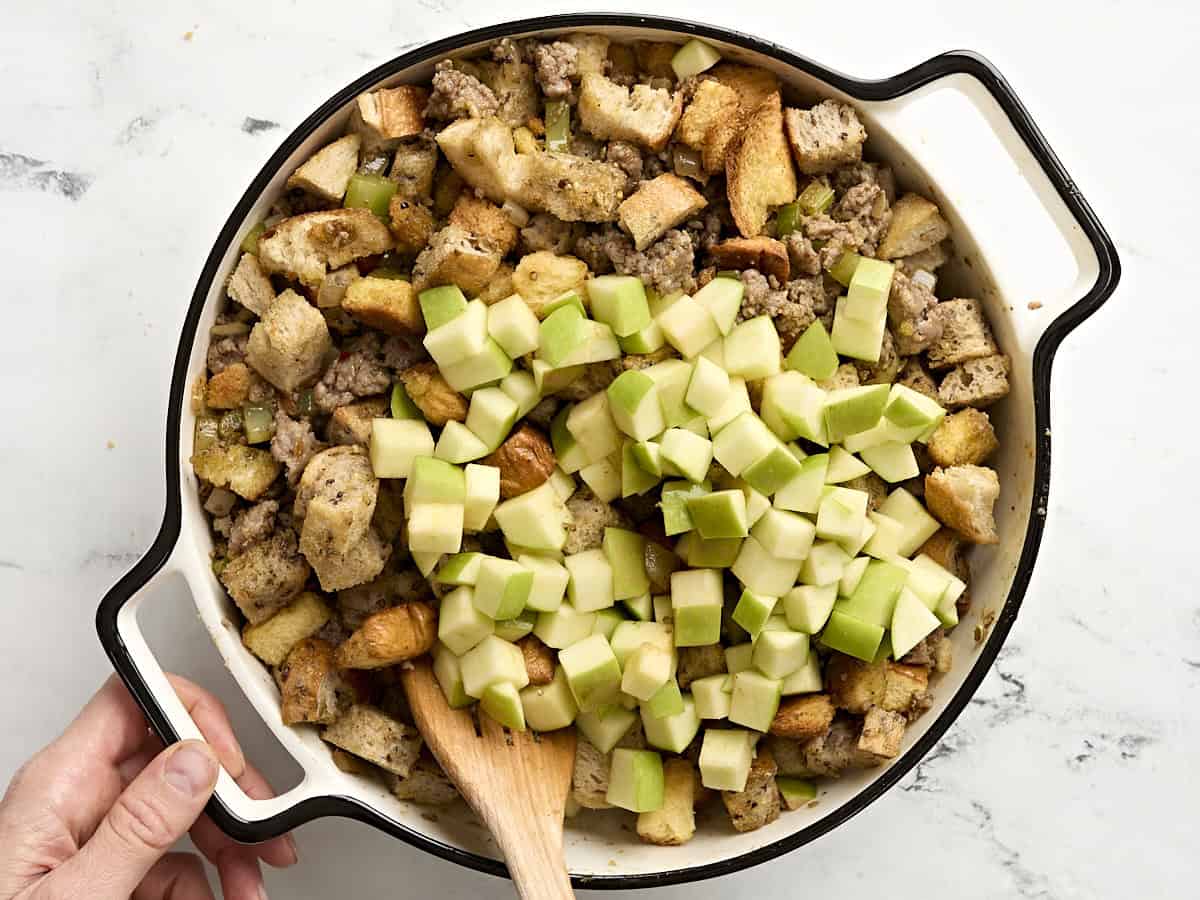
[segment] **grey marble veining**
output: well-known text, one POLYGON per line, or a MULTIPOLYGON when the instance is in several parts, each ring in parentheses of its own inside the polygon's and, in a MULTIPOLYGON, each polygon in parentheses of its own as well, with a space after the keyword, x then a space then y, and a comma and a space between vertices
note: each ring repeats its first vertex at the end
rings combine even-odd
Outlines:
MULTIPOLYGON (((931 754, 882 800, 835 832, 796 853, 736 877, 658 892, 658 896, 976 898, 1194 897, 1200 790, 1193 769, 1200 741, 1200 599, 1197 595, 1195 349, 1200 320, 1193 269, 1200 108, 1194 97, 1200 13, 1185 3, 946 3, 925 0, 824 14, 819 7, 733 6, 705 0, 677 13, 767 35, 845 72, 884 77, 948 47, 971 47, 992 58, 1009 77, 1118 242, 1126 272, 1116 297, 1062 346, 1055 367, 1053 484, 1039 565, 1008 643, 972 703, 931 754)), ((0 703, 6 714, 0 780, 58 731, 108 671, 91 625, 96 599, 144 551, 157 531, 163 504, 162 417, 179 324, 204 257, 229 208, 283 136, 337 88, 408 46, 498 19, 554 11, 556 4, 516 2, 499 9, 454 0, 364 1, 350 8, 269 0, 253 4, 134 1, 10 5, 0 34, 0 244, 4 249, 5 351, 0 358, 0 456, 5 514, 0 520, 0 590, 8 625, 0 633, 0 703)), ((325 821, 301 830, 302 868, 268 876, 275 897, 508 897, 504 883, 446 866, 356 824, 325 821)), ((220 666, 183 641, 171 664, 220 680, 220 666)))

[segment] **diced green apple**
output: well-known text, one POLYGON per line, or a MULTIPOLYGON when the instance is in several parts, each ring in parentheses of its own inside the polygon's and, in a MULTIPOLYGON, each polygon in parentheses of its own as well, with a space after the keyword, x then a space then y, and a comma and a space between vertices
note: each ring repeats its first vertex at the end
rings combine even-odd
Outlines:
POLYGON ((831 442, 840 442, 847 436, 867 430, 879 422, 888 398, 889 386, 885 384, 835 389, 827 394, 824 412, 828 437, 831 442))
POLYGON ((744 790, 753 761, 756 735, 741 729, 716 729, 710 728, 705 730, 698 762, 703 786, 711 790, 740 792, 744 790))
POLYGON ((561 549, 566 540, 566 533, 563 523, 562 505, 552 485, 548 481, 533 490, 509 499, 496 506, 494 515, 507 540, 531 549, 555 551, 561 549))
POLYGON ((579 470, 579 476, 601 502, 608 503, 621 496, 623 489, 623 478, 619 457, 611 456, 586 466, 579 470))
POLYGON ((769 554, 779 559, 802 560, 807 557, 812 546, 815 535, 815 528, 812 522, 802 516, 792 512, 771 508, 766 511, 753 528, 751 533, 769 554))
POLYGON ((605 527, 602 549, 612 571, 612 585, 615 598, 621 600, 640 596, 649 592, 650 584, 645 567, 646 539, 637 532, 619 528, 605 527))
POLYGON ((617 428, 636 441, 645 441, 660 434, 666 427, 665 421, 655 381, 641 371, 632 369, 621 373, 607 388, 608 406, 617 428))
POLYGON ((785 806, 789 810, 796 810, 806 806, 816 800, 817 794, 816 786, 812 781, 793 777, 778 777, 776 782, 785 806))
POLYGON ((786 368, 802 373, 817 382, 831 377, 839 366, 838 355, 824 326, 820 321, 815 321, 798 339, 786 357, 786 368))
POLYGON ((390 402, 391 419, 410 419, 423 420, 423 415, 408 395, 403 385, 398 382, 393 387, 390 402))
POLYGON ((907 580, 908 574, 907 569, 889 562, 870 560, 862 577, 850 598, 840 603, 838 609, 845 614, 864 622, 886 628, 890 625, 896 601, 907 580))
POLYGON ((705 539, 734 538, 743 537, 748 534, 746 515, 745 494, 739 490, 724 490, 692 497, 688 501, 688 513, 698 534, 705 539))
POLYGON ((743 591, 732 614, 732 619, 748 633, 752 640, 756 639, 771 615, 778 601, 777 597, 759 595, 747 589, 743 591))
POLYGON ((599 634, 610 640, 615 629, 627 618, 615 607, 596 611, 596 619, 591 634, 599 634))
POLYGON ((658 484, 660 477, 649 472, 638 463, 634 450, 636 445, 630 441, 625 441, 622 447, 621 456, 621 494, 623 498, 644 494, 658 484))
POLYGON ((788 447, 778 442, 766 455, 743 470, 741 477, 752 487, 765 496, 772 495, 786 486, 802 472, 802 463, 788 447))
POLYGON ((580 309, 572 305, 563 305, 544 318, 541 322, 539 328, 538 355, 548 364, 553 367, 563 366, 570 355, 583 346, 588 341, 592 334, 588 321, 580 309))
POLYGON ((659 809, 663 803, 665 785, 661 756, 653 751, 618 748, 613 751, 606 800, 612 806, 638 813, 649 812, 659 809))
POLYGON ((698 39, 693 38, 676 51, 671 60, 671 65, 678 79, 682 81, 706 71, 720 61, 721 57, 720 53, 710 45, 698 39))
POLYGON ((692 696, 683 694, 680 703, 682 708, 677 712, 661 716, 654 715, 648 705, 643 705, 641 712, 643 727, 648 744, 652 747, 672 753, 683 753, 698 733, 700 726, 700 717, 697 711, 697 706, 692 696))
POLYGON ((625 735, 638 719, 637 713, 617 705, 608 705, 594 711, 580 712, 577 717, 576 725, 585 738, 602 753, 608 754, 625 735))
POLYGON ((868 257, 861 257, 850 279, 845 300, 846 307, 845 314, 854 319, 873 323, 878 319, 881 313, 885 315, 895 267, 892 263, 868 257))
POLYGON ((635 650, 629 657, 623 667, 621 686, 621 690, 643 702, 649 701, 660 688, 673 676, 674 661, 672 652, 654 644, 646 643, 635 650))
POLYGON ((576 473, 590 462, 587 451, 567 428, 566 423, 573 407, 564 407, 555 416, 551 423, 550 436, 558 467, 568 474, 576 473))
POLYGON ((372 470, 377 478, 408 478, 412 470, 413 460, 420 456, 433 456, 435 445, 429 427, 425 421, 416 419, 397 419, 375 418, 372 423, 369 453, 372 470))
POLYGON ((831 486, 826 488, 818 509, 816 525, 816 535, 824 540, 843 542, 856 540, 861 533, 866 519, 868 495, 863 491, 831 486))
POLYGON ((433 580, 438 583, 458 586, 467 585, 473 586, 477 578, 480 565, 484 555, 477 552, 463 552, 447 557, 444 563, 438 568, 433 580))
POLYGON ((518 414, 518 405, 509 395, 499 388, 481 388, 472 394, 465 424, 469 430, 477 436, 492 450, 498 447, 505 439, 516 421, 518 414))
POLYGON ((660 324, 656 320, 652 320, 647 326, 631 335, 617 339, 622 352, 628 354, 644 354, 653 353, 661 349, 666 343, 666 339, 660 324))
POLYGON ((623 667, 636 649, 645 643, 652 643, 669 651, 674 647, 671 629, 662 623, 645 621, 622 621, 617 627, 610 638, 610 643, 619 663, 623 667))
POLYGON ((860 582, 870 561, 869 557, 858 557, 846 564, 837 583, 837 591, 839 597, 850 597, 860 582))
POLYGON ((720 336, 720 331, 715 320, 707 308, 698 303, 691 297, 685 295, 657 315, 657 320, 667 340, 685 359, 697 356, 703 349, 720 336))
POLYGON ((680 538, 676 548, 678 555, 692 568, 727 568, 733 564, 740 550, 743 539, 739 538, 712 539, 706 540, 693 531, 680 538))
POLYGON ((919 427, 925 429, 936 427, 945 416, 945 410, 933 399, 903 384, 893 384, 890 389, 889 399, 884 411, 884 416, 898 427, 903 428, 919 427))
POLYGON ((464 508, 462 504, 442 503, 417 503, 406 509, 408 542, 410 551, 417 552, 457 553, 461 546, 464 521, 464 508))
POLYGON ((731 330, 724 342, 725 367, 730 375, 737 375, 749 381, 770 376, 780 371, 782 367, 779 337, 772 320, 769 316, 762 315, 741 323, 731 330))
MULTIPOLYGON (((726 669, 730 675, 752 668, 753 644, 749 642, 726 647, 725 653, 726 669)), ((732 681, 726 689, 732 691, 732 681)))
POLYGON ((696 712, 700 719, 727 719, 731 704, 731 687, 727 690, 725 685, 730 676, 724 674, 718 674, 694 680, 690 685, 696 712))
POLYGON ((752 669, 748 669, 737 673, 734 677, 729 721, 765 733, 768 729, 777 712, 781 695, 781 681, 767 676, 752 669))
POLYGON ((889 483, 896 483, 920 476, 920 470, 910 444, 904 443, 886 443, 860 451, 860 457, 878 475, 889 483))
POLYGON ((800 580, 803 584, 820 586, 838 582, 846 566, 850 563, 851 559, 837 543, 818 541, 813 546, 800 571, 800 580))
POLYGON ((590 364, 620 358, 621 352, 618 340, 610 327, 605 323, 587 320, 588 336, 584 343, 566 357, 562 364, 566 367, 590 364))
POLYGON ((404 499, 406 507, 424 503, 465 503, 466 493, 465 471, 454 465, 430 456, 422 456, 414 459, 410 475, 404 488, 404 499))
POLYGON ((713 457, 713 445, 710 441, 682 428, 671 428, 663 433, 660 443, 662 459, 675 467, 685 477, 694 482, 702 482, 706 476, 713 457))
POLYGON ((781 687, 782 696, 789 696, 797 694, 821 692, 824 688, 822 673, 818 655, 814 652, 810 652, 805 663, 797 670, 783 679, 781 687))
POLYGON ((867 662, 873 662, 884 635, 884 629, 876 625, 863 622, 835 609, 821 634, 821 643, 827 647, 867 662))
POLYGON ((536 622, 536 612, 526 609, 518 616, 510 619, 498 620, 495 624, 495 634, 504 640, 515 643, 531 633, 536 622))
POLYGON ((777 558, 768 552, 758 540, 753 537, 748 537, 743 541, 737 557, 731 568, 732 572, 745 587, 759 594, 778 597, 783 595, 794 585, 802 565, 800 561, 777 558))
POLYGON ((770 678, 781 680, 799 670, 807 661, 809 653, 809 634, 795 631, 765 630, 754 643, 753 664, 760 672, 770 678))
POLYGON ((606 392, 600 391, 571 407, 565 421, 566 429, 584 449, 588 463, 596 462, 612 454, 620 449, 622 442, 622 436, 614 421, 606 392))
POLYGON ((690 531, 695 526, 688 511, 688 501, 695 497, 703 496, 711 491, 711 484, 706 481, 695 483, 680 481, 664 483, 661 494, 660 507, 662 512, 665 535, 670 536, 690 531))
POLYGON ((750 410, 742 413, 721 429, 714 438, 712 443, 713 457, 731 476, 738 477, 750 466, 763 458, 778 446, 778 439, 761 419, 750 410))
POLYGON ((475 585, 474 602, 480 611, 494 620, 504 620, 514 618, 524 611, 533 580, 533 573, 514 561, 485 555, 480 562, 475 585))
POLYGON ((597 614, 593 612, 584 613, 577 610, 568 603, 561 603, 555 610, 539 612, 533 633, 548 646, 554 649, 562 650, 579 642, 593 634, 597 614))
POLYGON ((742 413, 748 411, 752 411, 749 395, 744 379, 735 376, 729 378, 729 391, 725 402, 717 413, 709 417, 707 422, 710 433, 715 435, 742 413))
POLYGON ((523 707, 518 689, 514 684, 507 682, 498 682, 488 686, 480 699, 480 707, 483 712, 502 725, 514 731, 522 731, 527 730, 523 707))
POLYGON ((848 302, 846 296, 837 300, 831 339, 834 348, 839 354, 872 363, 878 362, 882 348, 884 331, 886 326, 886 309, 880 313, 876 319, 867 321, 856 318, 848 312, 848 302))
POLYGON ((839 445, 835 445, 829 451, 829 463, 825 478, 827 484, 840 484, 866 474, 870 471, 869 467, 839 445))
POLYGON ((519 648, 493 634, 485 637, 474 647, 461 656, 460 662, 464 689, 469 696, 480 698, 488 687, 499 682, 507 682, 519 689, 525 687, 529 681, 523 657, 519 648))
POLYGON ((529 727, 540 732, 552 731, 567 727, 574 722, 579 712, 561 666, 555 668, 553 680, 548 684, 527 686, 520 693, 525 719, 529 727))
POLYGON ((823 628, 836 602, 838 590, 836 583, 821 586, 811 585, 801 585, 790 590, 783 598, 784 610, 789 626, 799 632, 810 634, 816 634, 823 628))
POLYGON ((875 531, 863 548, 863 552, 872 557, 885 560, 894 558, 899 556, 899 549, 904 537, 903 526, 895 520, 876 512, 868 512, 868 518, 875 527, 875 531))
POLYGON ((491 448, 461 422, 451 420, 446 423, 437 441, 433 455, 437 458, 453 464, 461 464, 478 459, 488 454, 491 448))
POLYGON ((474 702, 474 698, 470 697, 464 689, 459 658, 443 644, 437 643, 433 650, 433 671, 446 699, 448 705, 452 708, 461 708, 469 706, 474 702))
POLYGON ((514 294, 488 308, 488 333, 501 347, 507 355, 515 359, 534 351, 539 347, 540 328, 538 319, 527 303, 518 295, 514 294))
POLYGON ((826 432, 824 416, 826 393, 804 374, 792 371, 784 371, 767 378, 763 388, 762 402, 760 408, 763 420, 781 440, 792 440, 799 437, 821 444, 826 444, 826 432))
POLYGON ((462 314, 467 308, 468 302, 460 289, 453 285, 445 285, 424 290, 417 296, 427 331, 432 331, 462 314))
POLYGON ((829 458, 829 454, 816 454, 801 461, 800 470, 794 478, 776 492, 773 502, 775 507, 780 509, 811 514, 818 512, 825 484, 829 458))
POLYGON ((594 634, 560 651, 559 660, 580 710, 593 710, 615 699, 619 691, 621 679, 621 668, 608 642, 602 635, 594 634))
POLYGON ((568 586, 568 597, 573 607, 582 612, 590 612, 611 607, 615 601, 613 590, 614 580, 613 569, 603 551, 599 549, 593 549, 566 557, 564 563, 570 575, 568 586))
POLYGON ((608 324, 618 337, 627 337, 648 326, 651 320, 646 294, 641 280, 633 276, 611 275, 601 275, 589 280, 585 283, 591 306, 593 317, 598 321, 608 324))
POLYGON ((479 352, 459 362, 439 367, 442 375, 453 390, 462 392, 497 383, 513 370, 513 361, 494 340, 488 337, 479 352))
POLYGON ((911 555, 941 527, 939 522, 930 515, 919 501, 903 488, 896 488, 883 502, 876 511, 901 523, 904 530, 904 536, 899 548, 899 555, 906 557, 911 555))
POLYGON ((694 361, 693 370, 685 398, 687 405, 709 418, 719 413, 728 399, 730 388, 729 375, 715 363, 701 356, 694 361))
POLYGON ((687 404, 685 398, 693 367, 682 360, 668 359, 642 370, 644 374, 652 379, 656 384, 665 422, 667 427, 676 427, 690 421, 697 415, 687 404))
POLYGON ((427 332, 423 342, 426 349, 441 369, 460 363, 482 352, 488 339, 487 322, 487 306, 479 299, 468 303, 462 312, 427 332))
POLYGON ((721 575, 717 569, 693 569, 673 572, 671 576, 672 609, 674 620, 674 642, 676 647, 703 646, 720 642, 721 615, 724 599, 721 575))
POLYGON ((890 626, 890 633, 894 657, 900 658, 905 655, 941 624, 937 616, 908 589, 903 589, 896 601, 890 626))
POLYGON ((733 330, 737 315, 742 303, 744 292, 744 286, 740 280, 732 279, 713 279, 694 295, 695 302, 707 309, 722 335, 727 335, 733 330))

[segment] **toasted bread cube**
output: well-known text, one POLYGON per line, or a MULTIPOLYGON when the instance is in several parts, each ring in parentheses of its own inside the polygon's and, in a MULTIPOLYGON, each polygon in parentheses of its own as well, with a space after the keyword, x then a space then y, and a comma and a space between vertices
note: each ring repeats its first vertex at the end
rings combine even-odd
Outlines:
POLYGON ((769 730, 770 734, 796 740, 805 740, 824 734, 833 720, 835 709, 827 694, 812 694, 783 698, 769 730))
POLYGON ((936 469, 925 477, 925 501, 931 513, 940 521, 956 531, 970 542, 980 544, 994 544, 999 542, 994 515, 994 505, 1000 493, 999 478, 993 469, 973 465, 964 465, 936 469))
POLYGON ((694 811, 698 779, 694 763, 686 758, 670 758, 663 762, 664 788, 663 804, 658 810, 639 814, 636 827, 639 838, 646 843, 664 846, 678 846, 688 842, 695 833, 695 820, 694 811))
POLYGON ((332 724, 341 715, 351 698, 351 693, 335 665, 333 648, 325 641, 318 638, 308 637, 300 641, 290 650, 278 672, 281 695, 281 713, 284 724, 293 725, 301 723, 332 724))
POLYGON ((329 441, 334 444, 369 447, 373 419, 384 416, 389 407, 389 400, 385 397, 374 397, 348 404, 335 409, 329 423, 329 441))
POLYGON ((515 643, 521 650, 530 685, 544 685, 553 682, 556 660, 555 653, 534 635, 528 635, 515 643))
POLYGON ((301 548, 317 576, 322 589, 326 591, 336 591, 362 584, 375 578, 383 569, 392 552, 392 547, 383 541, 376 529, 372 528, 343 552, 337 552, 305 543, 303 534, 301 538, 301 548))
POLYGON ((491 118, 485 119, 461 118, 451 123, 437 135, 437 143, 454 171, 470 186, 479 190, 495 203, 503 203, 516 189, 517 162, 512 129, 499 119, 491 118))
POLYGON ((357 134, 348 134, 319 150, 304 163, 287 179, 286 186, 290 188, 299 188, 332 203, 340 203, 346 192, 350 179, 357 169, 361 137, 357 134))
POLYGON ((339 667, 345 669, 376 669, 394 665, 418 657, 431 649, 436 638, 438 617, 430 605, 417 601, 386 609, 367 618, 359 629, 337 648, 336 659, 339 667))
POLYGON ((434 217, 430 209, 417 201, 402 197, 396 193, 389 202, 390 229, 395 239, 395 248, 397 252, 407 254, 416 254, 425 248, 436 229, 434 217))
POLYGON ((884 710, 907 715, 912 711, 918 710, 928 690, 928 670, 921 666, 910 665, 888 662, 885 669, 885 685, 884 694, 879 706, 884 710))
POLYGON ((595 137, 604 140, 622 140, 637 144, 657 152, 665 147, 682 113, 683 98, 681 93, 639 84, 629 88, 616 84, 601 74, 589 73, 582 76, 578 110, 583 128, 595 137))
POLYGON ((781 100, 778 93, 774 93, 758 107, 748 121, 739 144, 728 155, 726 161, 727 188, 732 215, 743 237, 755 237, 761 233, 771 209, 796 199, 797 183, 784 133, 781 100))
POLYGON ((971 408, 967 408, 944 418, 926 444, 931 458, 938 466, 973 465, 980 464, 998 448, 999 444, 987 413, 971 408))
POLYGON ((399 376, 406 392, 428 422, 440 427, 451 421, 465 422, 468 411, 468 403, 465 397, 450 387, 434 362, 421 362, 401 371, 399 376))
POLYGON ((764 236, 749 238, 731 238, 714 245, 710 249, 713 265, 720 269, 730 269, 741 270, 753 268, 767 275, 776 277, 781 283, 786 283, 790 276, 790 261, 786 246, 780 241, 764 236))
POLYGON ((243 630, 242 640, 246 647, 267 664, 274 666, 281 665, 296 644, 316 633, 332 616, 332 612, 316 593, 304 592, 270 618, 256 625, 247 625, 243 630))
POLYGON ((930 366, 935 369, 949 368, 971 360, 996 355, 998 349, 980 303, 974 299, 960 298, 941 302, 933 309, 943 325, 941 337, 929 347, 927 356, 930 366))
POLYGON ((777 766, 769 751, 764 746, 758 752, 751 766, 745 787, 741 792, 722 791, 722 799, 730 817, 731 823, 737 832, 747 832, 755 830, 774 821, 780 816, 781 800, 776 780, 777 766))
POLYGON ((538 487, 550 477, 556 466, 556 458, 551 444, 543 433, 530 425, 522 423, 501 445, 498 449, 480 461, 484 465, 492 466, 500 469, 500 498, 507 499, 521 495, 538 487))
POLYGON ((500 265, 501 253, 490 244, 473 235, 460 225, 450 224, 435 233, 427 246, 418 256, 414 265, 412 287, 418 293, 428 288, 448 284, 456 285, 471 297, 477 294, 495 273, 500 265))
POLYGON ((247 253, 243 253, 227 284, 227 292, 232 299, 256 315, 261 317, 274 300, 276 295, 269 279, 262 269, 257 256, 247 253))
POLYGON ((867 768, 879 765, 882 759, 875 754, 858 749, 858 743, 861 733, 861 722, 852 719, 836 718, 825 734, 811 739, 802 745, 805 764, 813 775, 834 777, 849 769, 867 768))
POLYGON ((951 250, 949 240, 944 240, 920 252, 899 258, 894 261, 900 271, 910 277, 918 270, 924 270, 933 274, 949 261, 951 250))
POLYGON ((967 406, 985 408, 1008 394, 1010 389, 1009 378, 1010 361, 1006 355, 995 355, 971 360, 956 367, 946 374, 938 389, 937 400, 947 409, 956 409, 967 406))
POLYGON ((246 402, 255 377, 249 366, 239 362, 231 365, 211 377, 208 382, 206 392, 206 403, 211 409, 225 410, 239 408, 246 402))
POLYGON ((338 446, 322 450, 311 458, 300 479, 293 511, 294 523, 303 536, 306 532, 311 534, 314 546, 324 546, 335 551, 345 551, 365 533, 371 521, 377 499, 379 483, 373 473, 367 452, 358 446, 338 446))
POLYGON ((402 138, 420 134, 424 128, 423 112, 429 97, 427 88, 410 85, 404 85, 395 88, 378 90, 360 95, 356 99, 351 115, 350 128, 361 137, 364 151, 394 150, 402 138))
POLYGON ((892 208, 892 217, 887 231, 878 248, 878 257, 884 259, 892 259, 912 256, 930 249, 948 237, 950 230, 949 224, 940 214, 938 207, 930 201, 916 194, 908 193, 898 198, 892 208))
POLYGON ((258 259, 265 272, 282 274, 313 288, 318 288, 328 269, 337 269, 363 256, 383 253, 393 248, 394 241, 386 225, 367 208, 327 210, 303 214, 285 219, 263 233, 258 242, 258 259))
POLYGON ((681 689, 686 690, 694 680, 718 674, 727 672, 723 645, 718 644, 678 648, 677 680, 681 689))
POLYGON ((882 701, 886 691, 886 671, 882 663, 866 663, 839 653, 833 653, 827 663, 825 673, 825 685, 833 704, 838 708, 856 714, 862 714, 882 701))
POLYGON ((861 734, 858 743, 858 750, 888 759, 899 756, 900 746, 908 722, 903 715, 880 708, 871 708, 865 715, 861 734))
POLYGON ((215 445, 191 457, 192 466, 197 477, 217 487, 228 488, 244 499, 252 501, 259 499, 279 474, 280 465, 268 451, 241 445, 215 445))
POLYGON ((512 282, 514 268, 510 263, 502 262, 494 275, 476 296, 487 305, 492 305, 511 296, 516 292, 512 282))
POLYGON ((897 375, 897 383, 902 384, 934 400, 938 400, 938 388, 929 371, 918 357, 909 357, 897 375))
POLYGON ((761 104, 773 93, 779 90, 779 79, 769 70, 732 63, 720 63, 707 73, 722 84, 732 89, 738 95, 738 107, 735 115, 720 118, 714 122, 705 137, 702 158, 704 170, 711 174, 725 171, 728 153, 742 135, 746 123, 761 104))
POLYGON ((707 200, 691 186, 690 182, 671 173, 664 173, 649 181, 643 181, 635 192, 621 203, 618 212, 618 218, 622 228, 634 238, 636 249, 640 251, 646 249, 667 231, 688 220, 707 205, 707 200))
POLYGON ((290 392, 303 385, 316 380, 325 365, 326 358, 333 347, 326 321, 319 311, 298 294, 289 289, 278 296, 251 331, 246 352, 246 362, 266 380, 283 391, 290 392))
POLYGON ((513 288, 541 319, 541 307, 569 291, 574 291, 584 298, 584 283, 588 274, 588 267, 583 261, 573 256, 558 256, 548 251, 538 251, 521 258, 513 274, 513 288))
POLYGON ((828 173, 841 166, 859 161, 862 156, 862 146, 868 136, 853 107, 829 98, 808 110, 788 109, 785 114, 788 138, 798 167, 805 175, 818 175, 828 173))
POLYGON ((526 209, 548 213, 566 222, 613 222, 624 193, 626 174, 615 164, 592 160, 566 153, 541 152, 522 156, 522 166, 518 167, 519 178, 512 198, 526 209))
POLYGON ((676 79, 676 75, 671 62, 681 46, 670 42, 636 41, 634 47, 639 69, 655 78, 676 79))
POLYGON ((511 252, 516 246, 518 238, 518 230, 499 206, 485 199, 476 197, 473 191, 463 191, 459 196, 449 216, 449 222, 462 227, 473 236, 499 250, 502 256, 511 252))
MULTIPOLYGON (((331 748, 331 757, 335 765, 339 770, 348 774, 365 776, 377 771, 374 767, 362 760, 338 748, 331 748)), ((387 777, 396 777, 387 775, 387 777)))
POLYGON ((369 276, 352 282, 348 287, 342 301, 341 308, 358 321, 389 334, 403 336, 424 334, 425 326, 414 285, 408 281, 392 278, 382 278, 369 276))
POLYGON ((323 732, 322 739, 400 777, 408 777, 418 758, 423 742, 417 730, 389 716, 376 707, 356 703, 323 732))
POLYGON ((675 136, 681 143, 698 150, 703 148, 710 130, 719 124, 736 117, 739 107, 739 98, 736 90, 714 79, 709 79, 700 82, 696 88, 691 100, 683 110, 675 136))
POLYGON ((458 791, 435 760, 426 752, 422 752, 413 765, 407 777, 402 777, 389 773, 385 773, 385 780, 394 796, 400 799, 427 806, 445 806, 454 802, 459 796, 458 791))
POLYGON ((572 791, 571 796, 579 806, 589 809, 605 809, 610 807, 606 798, 609 785, 609 778, 611 762, 609 754, 602 753, 584 737, 579 736, 577 740, 572 782, 572 791))
POLYGON ((397 184, 397 196, 415 202, 431 199, 439 153, 437 146, 433 141, 427 138, 418 138, 411 140, 402 141, 396 148, 388 178, 397 184))
POLYGON ((768 735, 762 739, 762 745, 771 753, 777 764, 777 775, 787 777, 809 778, 814 774, 805 764, 803 747, 806 742, 776 736, 768 735))
POLYGON ((255 625, 265 622, 303 590, 309 574, 309 565, 298 552, 294 537, 290 532, 278 533, 268 540, 255 543, 244 552, 228 561, 220 576, 220 580, 250 624, 255 625))

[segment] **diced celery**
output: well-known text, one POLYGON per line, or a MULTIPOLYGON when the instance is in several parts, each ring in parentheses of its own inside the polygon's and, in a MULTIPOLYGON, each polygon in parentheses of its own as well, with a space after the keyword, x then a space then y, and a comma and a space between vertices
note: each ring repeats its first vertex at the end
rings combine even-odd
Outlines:
POLYGON ((680 81, 699 74, 714 66, 721 58, 720 53, 713 47, 697 39, 692 39, 675 53, 670 63, 680 81))
POLYGON ((196 418, 194 429, 193 453, 199 453, 217 444, 219 440, 219 420, 216 416, 206 415, 201 415, 196 418))
POLYGON ((398 183, 383 176, 356 174, 350 178, 343 203, 345 208, 366 208, 381 218, 387 217, 389 204, 398 187, 398 183))
POLYGON ((393 387, 390 404, 391 415, 393 419, 423 419, 423 415, 408 395, 402 383, 397 382, 393 387))
POLYGON ((246 404, 243 408, 243 428, 248 444, 256 444, 271 440, 275 432, 274 412, 269 405, 261 404, 246 404))
POLYGON ((256 255, 258 247, 258 240, 265 230, 265 223, 259 222, 250 229, 241 242, 240 247, 244 252, 256 255))
POLYGON ((798 202, 794 201, 780 207, 777 213, 776 222, 776 237, 782 238, 798 229, 802 213, 798 202))
POLYGON ((567 152, 569 148, 570 136, 570 105, 564 100, 548 100, 545 105, 545 112, 544 116, 546 149, 550 151, 567 152))
POLYGON ((859 254, 848 251, 842 254, 828 270, 830 277, 844 286, 848 286, 862 258, 859 254))
POLYGON ((819 180, 812 180, 800 194, 795 202, 804 214, 811 216, 822 214, 830 208, 834 199, 834 192, 831 187, 819 180))

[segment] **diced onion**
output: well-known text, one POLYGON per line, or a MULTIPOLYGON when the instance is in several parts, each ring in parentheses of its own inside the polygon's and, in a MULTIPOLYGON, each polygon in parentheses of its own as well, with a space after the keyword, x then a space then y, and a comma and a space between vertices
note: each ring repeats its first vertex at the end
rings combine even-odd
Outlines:
POLYGON ((700 152, 680 144, 676 144, 673 149, 673 168, 676 175, 683 177, 688 177, 702 182, 707 180, 703 169, 702 158, 700 152))

